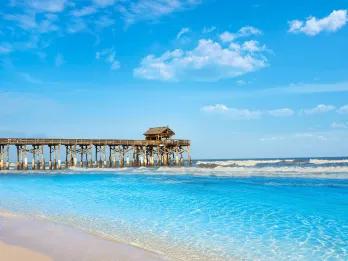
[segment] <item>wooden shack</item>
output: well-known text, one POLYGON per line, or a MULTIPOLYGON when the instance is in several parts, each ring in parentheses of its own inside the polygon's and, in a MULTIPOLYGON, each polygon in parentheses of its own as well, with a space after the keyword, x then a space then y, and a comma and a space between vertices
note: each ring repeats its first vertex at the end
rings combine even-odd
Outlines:
POLYGON ((144 133, 146 141, 147 140, 164 140, 169 139, 176 134, 168 127, 152 127, 154 128, 150 128, 144 133))

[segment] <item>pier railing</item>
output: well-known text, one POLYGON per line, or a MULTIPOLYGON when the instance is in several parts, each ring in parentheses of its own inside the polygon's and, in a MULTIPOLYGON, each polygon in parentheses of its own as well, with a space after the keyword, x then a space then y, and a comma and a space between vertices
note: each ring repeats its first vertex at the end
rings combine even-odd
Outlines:
POLYGON ((87 144, 96 145, 126 145, 131 146, 138 145, 142 146, 153 145, 173 145, 190 146, 190 140, 177 139, 159 140, 160 141, 152 140, 138 140, 116 139, 69 139, 47 138, 0 138, 0 144, 5 145, 59 145, 57 144, 66 145, 89 145, 87 144))

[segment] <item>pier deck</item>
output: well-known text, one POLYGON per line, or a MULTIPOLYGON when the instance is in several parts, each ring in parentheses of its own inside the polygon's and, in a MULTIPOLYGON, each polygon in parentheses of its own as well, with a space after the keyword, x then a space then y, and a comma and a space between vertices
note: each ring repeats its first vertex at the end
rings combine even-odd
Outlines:
POLYGON ((104 145, 108 146, 113 145, 118 145, 133 146, 137 145, 139 146, 143 146, 154 145, 152 146, 161 145, 169 145, 190 146, 190 140, 175 139, 161 140, 139 140, 117 139, 70 139, 48 138, 0 138, 0 144, 15 145, 59 145, 57 144, 64 145, 89 145, 87 144, 96 145, 104 145))
POLYGON ((57 169, 73 167, 100 167, 105 168, 151 166, 180 166, 191 163, 190 150, 190 141, 181 139, 170 139, 174 132, 167 127, 158 127, 156 128, 150 128, 144 135, 147 137, 143 140, 113 139, 89 139, 45 138, 0 138, 0 169, 10 169, 11 162, 15 162, 15 168, 20 170, 33 169, 57 169), (11 161, 11 151, 15 148, 16 160, 11 161), (64 160, 60 159, 62 155, 64 160))

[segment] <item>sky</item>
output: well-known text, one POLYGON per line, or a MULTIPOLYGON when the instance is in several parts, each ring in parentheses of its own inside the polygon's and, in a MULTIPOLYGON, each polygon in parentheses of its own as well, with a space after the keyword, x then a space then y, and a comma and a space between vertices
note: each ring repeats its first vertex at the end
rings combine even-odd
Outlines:
POLYGON ((154 126, 168 126, 176 132, 176 138, 191 139, 192 158, 246 158, 348 156, 348 2, 343 0, 275 1, 248 0, 242 1, 217 0, 38 0, 3 0, 0 4, 0 108, 1 114, 0 137, 57 137, 142 139, 144 130, 154 126))

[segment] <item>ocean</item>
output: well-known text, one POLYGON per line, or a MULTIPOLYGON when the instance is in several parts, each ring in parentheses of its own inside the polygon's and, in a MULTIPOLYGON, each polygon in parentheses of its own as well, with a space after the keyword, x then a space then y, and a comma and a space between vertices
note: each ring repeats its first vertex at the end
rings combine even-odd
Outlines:
POLYGON ((295 159, 201 160, 195 161, 192 167, 127 168, 121 169, 76 169, 64 171, 30 171, 26 172, 6 171, 0 177, 0 210, 52 221, 72 226, 102 237, 135 245, 161 254, 169 259, 182 260, 348 260, 348 158, 332 158, 304 159, 295 159))

